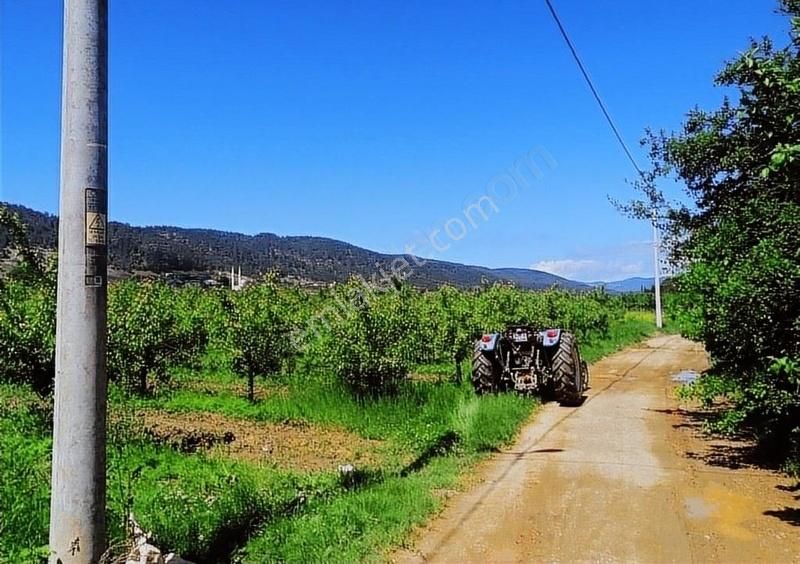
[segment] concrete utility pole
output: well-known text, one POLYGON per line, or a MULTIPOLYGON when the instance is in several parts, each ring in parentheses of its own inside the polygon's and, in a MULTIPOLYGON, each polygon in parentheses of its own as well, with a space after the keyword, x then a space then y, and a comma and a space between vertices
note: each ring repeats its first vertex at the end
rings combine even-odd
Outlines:
POLYGON ((660 238, 657 223, 657 219, 654 214, 653 221, 653 235, 654 239, 653 243, 654 255, 654 275, 656 327, 660 330, 663 326, 661 295, 660 264, 660 238))
POLYGON ((55 399, 50 532, 50 563, 87 564, 98 562, 106 547, 105 529, 106 473, 106 391, 107 209, 107 95, 108 8, 107 0, 64 0, 60 217, 57 310, 55 399))

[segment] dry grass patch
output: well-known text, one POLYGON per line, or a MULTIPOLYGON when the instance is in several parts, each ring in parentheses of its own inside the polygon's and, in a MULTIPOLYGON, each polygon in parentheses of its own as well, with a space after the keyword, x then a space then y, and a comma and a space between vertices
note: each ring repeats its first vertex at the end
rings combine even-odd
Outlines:
POLYGON ((157 442, 185 452, 204 452, 217 456, 224 456, 253 463, 268 464, 284 469, 303 471, 325 471, 336 470, 340 464, 353 464, 360 467, 379 465, 387 449, 383 441, 365 439, 353 433, 332 427, 299 423, 273 423, 249 421, 212 413, 172 413, 147 409, 140 414, 145 433, 157 442))

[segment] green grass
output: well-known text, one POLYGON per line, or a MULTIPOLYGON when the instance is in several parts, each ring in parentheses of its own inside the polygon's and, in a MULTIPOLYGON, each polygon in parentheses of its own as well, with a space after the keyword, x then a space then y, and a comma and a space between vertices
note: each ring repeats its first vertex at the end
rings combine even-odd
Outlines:
POLYGON ((46 414, 38 410, 35 395, 26 388, 3 384, 0 388, 0 562, 35 562, 39 556, 47 554, 46 544, 49 519, 49 496, 51 439, 41 431, 45 423, 46 414))
MULTIPOLYGON (((154 533, 153 541, 167 550, 174 550, 198 562, 214 562, 239 546, 260 526, 269 531, 292 531, 301 526, 300 515, 326 515, 328 511, 339 511, 340 519, 360 519, 348 508, 350 503, 361 508, 359 515, 383 522, 374 532, 383 542, 392 542, 436 507, 429 484, 453 484, 458 476, 457 468, 469 457, 508 442, 537 404, 532 399, 511 395, 477 398, 466 385, 418 383, 405 388, 397 397, 358 401, 339 389, 297 384, 287 397, 276 396, 259 406, 232 395, 210 396, 180 392, 170 399, 187 409, 207 408, 240 417, 265 418, 295 418, 340 424, 374 436, 396 440, 408 457, 378 473, 378 480, 352 490, 334 474, 300 475, 268 468, 180 453, 147 443, 123 430, 109 450, 109 522, 112 539, 123 538, 123 517, 130 509, 144 528, 154 533), (387 511, 384 519, 382 504, 401 507, 403 502, 414 506, 396 519, 387 511)), ((47 540, 50 437, 32 394, 0 414, 0 467, 5 478, 0 486, 0 511, 4 516, 0 561, 35 562, 47 540)), ((314 549, 324 552, 329 536, 347 532, 331 520, 326 537, 319 537, 314 549)), ((352 554, 361 554, 376 540, 371 537, 357 538, 352 544, 352 554)), ((257 536, 259 542, 268 544, 278 538, 257 536)), ((8 395, 20 396, 22 389, 7 388, 8 395)))
POLYGON ((413 528, 424 523, 429 516, 441 507, 442 500, 437 492, 457 487, 461 474, 489 452, 509 443, 538 404, 533 399, 511 394, 492 396, 463 398, 449 415, 449 429, 411 464, 401 471, 381 474, 381 479, 367 487, 348 492, 341 496, 311 504, 306 512, 295 517, 280 520, 272 524, 247 544, 242 553, 245 562, 279 561, 284 562, 349 562, 377 556, 383 551, 402 542, 413 528))
MULTIPOLYGON (((430 376, 437 376, 442 379, 450 379, 454 377, 455 373, 454 363, 451 361, 442 361, 442 362, 422 364, 415 366, 412 372, 415 374, 430 376)), ((464 367, 469 366, 467 362, 463 363, 464 367)))
POLYGON ((121 518, 126 496, 126 478, 133 477, 131 509, 144 529, 154 532, 153 542, 164 549, 178 552, 190 560, 201 562, 214 562, 225 557, 259 527, 290 512, 301 496, 328 495, 338 488, 335 476, 304 477, 271 469, 196 455, 187 455, 146 444, 138 445, 125 446, 117 462, 122 467, 116 477, 112 472, 109 496, 110 516, 119 519, 112 529, 118 539, 122 536, 121 518), (122 486, 116 491, 113 486, 122 486))
MULTIPOLYGON (((129 437, 123 442, 112 442, 109 449, 108 494, 108 520, 109 534, 113 545, 125 538, 124 518, 131 510, 145 530, 153 531, 155 543, 167 550, 180 552, 186 557, 199 562, 215 562, 225 558, 257 529, 270 521, 292 513, 299 500, 314 500, 345 491, 337 476, 330 474, 302 475, 196 455, 186 455, 129 437)), ((0 391, 0 476, 0 562, 37 562, 47 555, 51 440, 48 429, 47 406, 23 387, 1 386, 0 391)))
MULTIPOLYGON (((185 389, 164 397, 146 401, 142 404, 174 411, 202 411, 219 413, 227 416, 262 421, 300 421, 338 426, 355 432, 367 438, 389 440, 413 453, 423 450, 452 429, 452 416, 463 403, 476 399, 468 382, 459 385, 448 382, 406 382, 394 396, 358 399, 339 383, 313 378, 306 379, 300 376, 291 376, 274 385, 261 383, 268 391, 272 385, 276 393, 267 393, 267 398, 257 403, 252 403, 240 395, 225 391, 212 395, 185 389)), ((521 399, 509 394, 498 401, 513 405, 521 399)))
POLYGON ((402 455, 390 462, 378 475, 378 479, 338 496, 319 497, 297 514, 273 521, 243 549, 246 561, 293 561, 356 560, 401 541, 406 534, 440 506, 434 490, 455 487, 462 470, 484 454, 510 442, 539 403, 534 399, 513 394, 476 397, 469 384, 410 382, 393 397, 358 400, 337 384, 313 379, 306 380, 292 377, 274 385, 281 393, 267 394, 267 399, 256 404, 225 391, 212 395, 183 390, 155 401, 162 408, 185 411, 204 410, 242 418, 274 421, 295 420, 338 425, 368 437, 393 441, 402 455))
POLYGON ((642 340, 656 333, 654 313, 639 311, 626 312, 622 319, 614 319, 610 322, 608 332, 604 334, 595 334, 580 342, 581 353, 584 359, 589 363, 595 362, 601 358, 642 340))
POLYGON ((303 514, 275 522, 246 546, 241 555, 244 562, 253 563, 274 562, 351 562, 378 558, 389 547, 401 544, 413 528, 422 524, 441 507, 443 500, 436 492, 454 487, 462 473, 473 466, 476 456, 450 456, 434 458, 430 464, 418 472, 405 476, 392 476, 370 487, 350 492, 326 502, 312 504, 303 514))

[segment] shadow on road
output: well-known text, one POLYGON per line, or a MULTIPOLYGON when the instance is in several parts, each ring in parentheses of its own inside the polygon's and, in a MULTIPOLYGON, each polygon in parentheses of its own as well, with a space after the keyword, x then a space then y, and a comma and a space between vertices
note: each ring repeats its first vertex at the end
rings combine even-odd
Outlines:
POLYGON ((792 525, 796 526, 800 526, 800 508, 795 508, 786 507, 781 510, 775 510, 765 511, 764 515, 775 517, 792 525))
POLYGON ((495 449, 495 453, 496 452, 500 454, 511 455, 518 455, 541 454, 552 454, 564 452, 564 449, 558 448, 541 448, 543 449, 538 449, 523 451, 525 452, 509 450, 495 449))
POLYGON ((723 443, 710 443, 705 452, 686 452, 687 457, 704 462, 709 466, 726 468, 735 470, 740 469, 755 468, 768 469, 774 471, 780 471, 781 461, 775 455, 748 442, 737 444, 732 444, 730 439, 723 443))
POLYGON ((704 410, 698 409, 694 410, 679 408, 673 409, 648 409, 648 411, 659 413, 675 417, 681 419, 671 425, 676 429, 693 429, 705 433, 705 428, 716 416, 715 412, 711 410, 704 410))
POLYGON ((755 440, 745 434, 729 435, 723 437, 709 432, 708 427, 719 415, 718 411, 711 409, 692 409, 679 408, 675 409, 654 409, 649 411, 660 413, 673 417, 677 420, 671 426, 676 429, 684 429, 704 436, 703 451, 689 451, 684 454, 688 458, 700 461, 711 467, 725 468, 734 470, 743 469, 766 469, 774 471, 780 471, 782 460, 778 453, 758 445, 755 440))
MULTIPOLYGON (((781 471, 783 459, 778 452, 758 445, 756 441, 744 434, 722 437, 713 434, 708 431, 708 426, 719 415, 715 409, 679 409, 650 410, 670 416, 678 420, 671 425, 676 429, 685 429, 695 433, 702 434, 705 438, 703 450, 699 452, 689 451, 685 453, 686 457, 703 463, 709 466, 734 470, 743 469, 766 469, 777 472, 781 471)), ((782 509, 764 511, 764 515, 774 517, 794 526, 800 526, 800 508, 786 506, 782 509)), ((778 490, 796 494, 793 499, 800 500, 800 484, 775 486, 778 490)))

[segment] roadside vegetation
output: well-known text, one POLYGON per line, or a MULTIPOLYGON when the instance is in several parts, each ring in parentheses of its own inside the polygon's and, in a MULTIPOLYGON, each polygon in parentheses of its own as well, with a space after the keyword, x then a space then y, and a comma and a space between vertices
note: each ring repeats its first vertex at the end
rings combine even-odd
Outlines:
POLYGON ((672 246, 672 261, 682 273, 675 279, 681 328, 688 337, 702 341, 713 358, 714 368, 684 393, 721 408, 711 430, 752 436, 769 453, 780 458, 789 470, 800 475, 800 213, 800 167, 800 0, 781 0, 780 5, 792 28, 788 45, 777 48, 769 38, 754 41, 716 76, 716 83, 731 94, 718 109, 710 111, 696 109, 688 113, 682 129, 676 133, 650 132, 646 139, 653 165, 638 184, 645 198, 623 207, 630 213, 644 219, 656 212, 672 246), (687 189, 681 202, 672 201, 659 187, 665 178, 675 179, 687 189))
MULTIPOLYGON (((478 334, 514 322, 561 326, 576 332, 590 361, 647 336, 652 330, 652 296, 611 296, 601 292, 572 294, 556 290, 529 292, 498 284, 466 292, 448 287, 422 293, 399 282, 389 289, 373 290, 356 281, 315 292, 279 285, 270 277, 239 292, 171 287, 153 282, 124 281, 109 288, 109 363, 110 391, 108 523, 114 549, 120 552, 128 535, 126 516, 132 515, 158 546, 198 562, 235 562, 357 560, 377 555, 402 541, 413 527, 425 521, 460 484, 465 470, 487 454, 509 443, 538 406, 537 399, 513 394, 478 397, 469 382, 468 356, 478 334)), ((38 562, 47 554, 52 407, 55 265, 29 250, 23 229, 10 214, 2 218, 24 260, 0 282, 0 501, 0 562, 38 562)))

